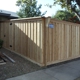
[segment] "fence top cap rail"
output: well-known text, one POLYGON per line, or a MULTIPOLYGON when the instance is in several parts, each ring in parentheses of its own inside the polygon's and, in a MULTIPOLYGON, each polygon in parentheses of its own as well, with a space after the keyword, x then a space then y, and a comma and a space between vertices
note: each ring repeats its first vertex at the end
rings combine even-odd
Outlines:
POLYGON ((13 19, 2 21, 0 21, 1 22, 5 22, 16 21, 20 21, 31 20, 35 20, 39 19, 48 18, 44 16, 39 16, 37 17, 31 17, 25 18, 13 19))
POLYGON ((23 20, 30 20, 37 19, 46 18, 43 16, 40 16, 36 17, 32 17, 24 18, 14 19, 10 19, 10 21, 14 21, 23 20))
POLYGON ((50 18, 50 16, 47 17, 43 16, 39 16, 37 17, 31 17, 25 18, 13 19, 2 21, 0 21, 0 22, 4 22, 17 21, 21 21, 30 20, 34 20, 41 19, 39 20, 43 19, 50 18))
POLYGON ((78 25, 80 26, 80 24, 72 22, 61 20, 56 19, 52 18, 50 19, 53 21, 58 21, 56 22, 66 23, 78 25))

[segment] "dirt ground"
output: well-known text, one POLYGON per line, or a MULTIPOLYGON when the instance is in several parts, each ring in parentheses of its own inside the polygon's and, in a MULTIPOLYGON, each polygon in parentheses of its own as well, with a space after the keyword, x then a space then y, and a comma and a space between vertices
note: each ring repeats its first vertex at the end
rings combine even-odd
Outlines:
POLYGON ((34 71, 42 69, 41 68, 41 67, 23 58, 19 56, 14 53, 3 48, 1 50, 0 48, 0 52, 6 53, 6 54, 17 62, 13 63, 9 61, 5 62, 7 63, 3 65, 0 65, 0 80, 5 80, 5 79, 17 76, 27 73, 33 72, 34 71))

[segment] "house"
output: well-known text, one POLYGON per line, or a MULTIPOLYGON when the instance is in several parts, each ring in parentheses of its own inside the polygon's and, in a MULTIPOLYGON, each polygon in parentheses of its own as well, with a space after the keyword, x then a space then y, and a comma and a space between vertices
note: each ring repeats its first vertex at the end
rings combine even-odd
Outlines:
POLYGON ((9 20, 10 19, 14 19, 18 18, 18 15, 14 12, 4 10, 0 10, 0 21, 9 20))

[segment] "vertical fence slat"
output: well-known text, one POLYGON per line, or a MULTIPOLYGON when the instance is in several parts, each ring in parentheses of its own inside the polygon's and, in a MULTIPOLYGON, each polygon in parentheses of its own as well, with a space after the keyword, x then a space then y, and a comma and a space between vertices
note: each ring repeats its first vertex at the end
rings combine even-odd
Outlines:
POLYGON ((28 56, 28 22, 26 22, 26 56, 28 56))

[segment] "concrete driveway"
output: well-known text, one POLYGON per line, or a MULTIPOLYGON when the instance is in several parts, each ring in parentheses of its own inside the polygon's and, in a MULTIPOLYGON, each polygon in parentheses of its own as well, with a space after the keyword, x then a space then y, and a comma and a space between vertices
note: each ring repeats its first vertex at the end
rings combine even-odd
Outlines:
POLYGON ((46 68, 42 70, 37 71, 30 73, 15 77, 7 79, 8 80, 74 80, 78 77, 80 77, 80 59, 78 59, 73 61, 72 61, 58 65, 54 66, 54 65, 50 67, 46 68))

